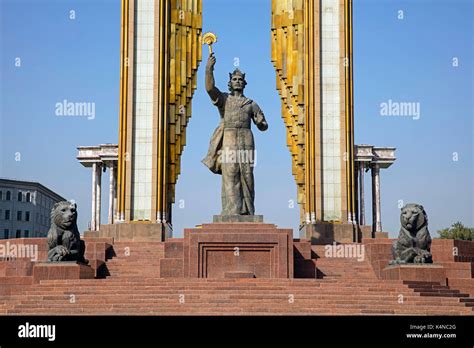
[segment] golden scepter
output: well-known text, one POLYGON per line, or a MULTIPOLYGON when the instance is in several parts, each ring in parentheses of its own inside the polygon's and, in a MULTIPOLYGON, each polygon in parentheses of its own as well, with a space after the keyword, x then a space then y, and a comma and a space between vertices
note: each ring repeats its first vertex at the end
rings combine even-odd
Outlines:
POLYGON ((210 32, 208 32, 203 35, 202 40, 203 44, 207 44, 209 48, 209 54, 212 54, 212 43, 213 45, 216 41, 217 43, 217 37, 214 33, 210 32))

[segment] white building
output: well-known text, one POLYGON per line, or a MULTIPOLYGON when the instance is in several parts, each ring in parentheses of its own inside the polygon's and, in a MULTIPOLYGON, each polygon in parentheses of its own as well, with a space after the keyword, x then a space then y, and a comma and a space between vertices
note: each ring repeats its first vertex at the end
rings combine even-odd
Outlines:
POLYGON ((31 237, 46 237, 48 231, 50 226, 50 215, 53 205, 57 202, 66 200, 66 199, 39 183, 35 182, 6 179, 0 178, 0 239, 31 237))

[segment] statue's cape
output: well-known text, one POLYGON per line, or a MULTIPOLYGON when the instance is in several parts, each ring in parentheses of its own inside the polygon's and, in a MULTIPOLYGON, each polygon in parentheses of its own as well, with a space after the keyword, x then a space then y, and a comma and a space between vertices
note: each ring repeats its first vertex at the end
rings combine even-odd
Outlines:
POLYGON ((222 174, 222 171, 220 157, 220 151, 222 147, 224 132, 224 123, 222 118, 218 126, 215 130, 211 138, 208 152, 206 156, 201 162, 208 167, 213 173, 218 174, 222 174))

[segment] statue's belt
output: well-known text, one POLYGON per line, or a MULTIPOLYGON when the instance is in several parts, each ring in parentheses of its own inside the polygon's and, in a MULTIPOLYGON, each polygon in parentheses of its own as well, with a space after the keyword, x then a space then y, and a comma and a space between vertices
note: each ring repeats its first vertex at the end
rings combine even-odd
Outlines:
POLYGON ((250 121, 249 123, 235 122, 224 122, 224 129, 235 128, 241 128, 250 129, 250 121))

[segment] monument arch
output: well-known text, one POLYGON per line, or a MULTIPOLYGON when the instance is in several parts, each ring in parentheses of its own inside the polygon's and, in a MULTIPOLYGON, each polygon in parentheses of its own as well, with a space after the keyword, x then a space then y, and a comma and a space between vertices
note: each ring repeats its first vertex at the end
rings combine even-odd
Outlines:
MULTIPOLYGON (((379 148, 363 146, 359 157, 354 141, 352 31, 352 0, 271 0, 271 60, 275 68, 277 89, 281 99, 281 115, 286 127, 287 145, 291 155, 292 172, 295 180, 300 211, 300 237, 310 239, 315 243, 359 241, 362 235, 372 237, 374 232, 381 232, 380 213, 380 186, 379 169, 387 167, 395 160, 393 148, 379 148), (364 226, 363 176, 364 168, 373 170, 374 228, 364 226), (369 147, 372 153, 365 153, 369 147)), ((117 204, 108 210, 114 212, 113 225, 103 225, 105 229, 116 230, 118 224, 161 224, 164 238, 171 235, 172 208, 175 200, 175 188, 181 169, 181 155, 186 144, 187 125, 192 113, 191 102, 197 83, 197 70, 202 57, 202 0, 122 0, 119 138, 116 171, 116 189, 111 188, 117 204)))

